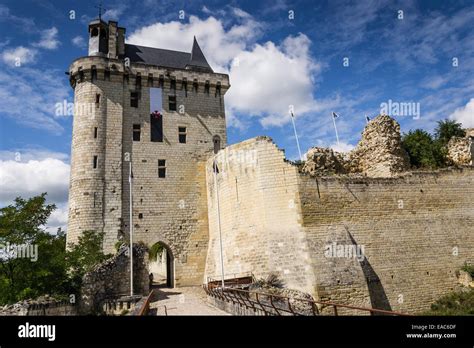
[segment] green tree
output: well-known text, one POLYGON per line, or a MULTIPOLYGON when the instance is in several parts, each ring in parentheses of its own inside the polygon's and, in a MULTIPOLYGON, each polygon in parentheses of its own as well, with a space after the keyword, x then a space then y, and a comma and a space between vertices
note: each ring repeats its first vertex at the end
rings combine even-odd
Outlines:
POLYGON ((66 255, 66 262, 71 280, 74 288, 79 289, 84 275, 91 270, 98 264, 104 261, 113 255, 103 253, 103 246, 104 232, 88 231, 84 231, 78 239, 77 243, 71 243, 68 245, 69 249, 66 255))
POLYGON ((66 234, 59 229, 56 234, 49 233, 43 229, 51 213, 56 207, 52 204, 46 204, 46 193, 25 200, 19 197, 15 199, 13 204, 0 209, 0 251, 5 251, 8 246, 13 247, 20 245, 27 245, 37 249, 36 257, 22 258, 3 252, 0 256, 0 304, 13 303, 24 299, 37 297, 45 294, 56 295, 69 295, 78 293, 83 275, 108 257, 102 251, 103 233, 97 233, 93 231, 86 231, 79 239, 77 244, 70 245, 70 250, 66 250, 66 234))
POLYGON ((445 119, 437 122, 437 126, 435 130, 435 140, 439 141, 442 146, 446 146, 450 139, 455 136, 458 137, 465 137, 465 132, 462 127, 462 124, 452 120, 445 119))
POLYGON ((0 259, 0 304, 10 303, 30 297, 36 297, 40 295, 64 293, 70 288, 67 277, 65 259, 65 234, 60 230, 55 234, 47 233, 43 228, 55 206, 51 204, 46 204, 46 194, 42 194, 27 200, 17 197, 13 204, 0 209, 0 242, 3 253, 0 259), (25 257, 19 257, 5 252, 13 249, 20 245, 28 246, 33 253, 25 257))
POLYGON ((436 168, 443 165, 443 155, 439 143, 435 142, 429 133, 421 129, 417 129, 413 131, 410 131, 402 136, 402 145, 408 154, 409 156, 411 165, 418 168, 436 168))

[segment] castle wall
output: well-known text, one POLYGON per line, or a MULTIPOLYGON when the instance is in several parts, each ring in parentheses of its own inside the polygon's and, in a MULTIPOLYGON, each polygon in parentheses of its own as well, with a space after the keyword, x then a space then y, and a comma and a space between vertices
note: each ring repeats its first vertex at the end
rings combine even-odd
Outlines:
MULTIPOLYGON (((284 161, 284 155, 269 138, 261 137, 230 146, 219 152, 217 159, 219 171, 217 175, 224 264, 224 272, 227 279, 250 272, 258 278, 265 277, 271 273, 278 273, 287 286, 309 292, 313 292, 314 281, 312 275, 311 261, 305 234, 300 221, 297 174, 296 167, 284 161)), ((210 242, 205 276, 217 279, 221 278, 220 245, 217 215, 217 206, 212 160, 207 163, 209 220, 210 242)))
POLYGON ((301 176, 300 188, 303 224, 306 230, 312 256, 316 265, 315 275, 318 280, 318 294, 320 298, 342 302, 400 311, 416 312, 428 309, 431 303, 457 286, 456 272, 467 261, 474 262, 474 210, 472 206, 472 197, 474 193, 474 168, 448 170, 432 173, 416 173, 398 178, 380 179, 312 178, 308 176, 301 176), (353 258, 325 257, 325 246, 333 243, 364 246, 365 259, 361 261, 353 258))
MULTIPOLYGON (((402 177, 388 178, 313 177, 297 173, 296 167, 284 161, 283 153, 270 142, 256 138, 229 147, 224 151, 235 154, 240 149, 257 154, 255 163, 237 166, 233 163, 219 174, 220 209, 226 273, 252 272, 260 276, 274 271, 291 287, 312 293, 316 298, 367 307, 382 308, 412 313, 426 310, 433 301, 457 287, 456 271, 466 262, 474 262, 474 210, 471 205, 474 192, 474 168, 452 169, 429 173, 413 173, 402 177), (334 243, 355 251, 357 246, 363 247, 364 254, 359 258, 328 253, 328 246, 334 243)), ((210 232, 210 243, 206 274, 218 277, 220 273, 219 244, 217 229, 212 163, 208 162, 208 192, 210 232)))

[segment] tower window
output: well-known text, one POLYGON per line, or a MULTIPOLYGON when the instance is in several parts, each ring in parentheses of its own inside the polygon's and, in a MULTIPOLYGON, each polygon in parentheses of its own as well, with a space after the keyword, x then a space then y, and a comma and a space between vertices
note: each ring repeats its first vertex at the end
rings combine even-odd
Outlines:
POLYGON ((139 213, 138 216, 139 219, 143 219, 143 213, 139 213))
POLYGON ((187 97, 187 80, 183 79, 182 84, 182 89, 183 89, 185 93, 185 97, 187 97))
POLYGON ((210 92, 210 86, 209 81, 206 81, 204 88, 205 95, 206 94, 208 94, 209 96, 210 92))
POLYGON ((161 178, 165 178, 166 176, 166 161, 163 159, 159 159, 158 162, 158 177, 161 178))
POLYGON ((140 124, 134 124, 133 127, 133 141, 140 141, 141 129, 140 124))
POLYGON ((93 159, 93 168, 96 169, 98 164, 98 156, 94 156, 93 159))
POLYGON ((79 80, 79 82, 83 82, 84 80, 84 70, 83 72, 82 68, 81 66, 78 70, 79 80))
POLYGON ((216 134, 213 138, 214 152, 216 155, 219 150, 220 150, 221 146, 221 140, 219 136, 217 135, 216 134))
POLYGON ((106 68, 104 71, 104 80, 106 80, 110 81, 110 69, 106 68))
POLYGON ((179 139, 179 143, 186 143, 186 135, 187 135, 186 131, 186 127, 178 127, 179 139))
POLYGON ((130 106, 136 108, 138 108, 138 92, 131 92, 130 97, 130 106))
POLYGON ((176 90, 176 81, 173 77, 173 79, 171 79, 170 83, 170 87, 172 90, 176 90))
POLYGON ((141 75, 139 74, 137 74, 136 79, 136 85, 137 89, 140 89, 141 87, 141 75))
POLYGON ((95 66, 92 66, 91 69, 91 80, 92 82, 96 80, 97 80, 97 71, 95 66))
POLYGON ((154 142, 163 142, 163 119, 162 115, 158 112, 153 112, 155 113, 150 114, 151 134, 151 141, 154 142))
POLYGON ((198 91, 198 84, 197 80, 194 80, 193 83, 193 89, 196 94, 198 91))
POLYGON ((98 128, 96 127, 94 127, 94 138, 96 139, 98 135, 98 128))
POLYGON ((148 87, 153 87, 153 76, 154 75, 150 74, 148 76, 148 87))
POLYGON ((101 96, 100 94, 96 94, 96 98, 95 103, 96 103, 96 107, 99 107, 100 105, 100 96, 101 96))
POLYGON ((176 108, 176 96, 169 96, 169 111, 174 111, 178 110, 176 108))
POLYGON ((98 28, 93 28, 91 31, 91 37, 94 37, 99 35, 99 33, 98 28))

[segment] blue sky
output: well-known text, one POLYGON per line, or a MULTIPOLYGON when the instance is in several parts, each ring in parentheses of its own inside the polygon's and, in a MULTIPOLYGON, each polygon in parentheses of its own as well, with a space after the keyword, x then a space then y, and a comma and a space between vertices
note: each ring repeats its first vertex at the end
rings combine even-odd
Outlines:
MULTIPOLYGON (((132 1, 104 1, 105 19, 114 19, 127 28, 127 42, 149 46, 190 51, 194 34, 215 71, 229 73, 232 86, 226 97, 229 143, 234 143, 258 135, 270 135, 292 160, 298 155, 288 110, 292 104, 296 115, 296 124, 303 153, 311 146, 330 146, 340 150, 348 150, 357 143, 365 123, 365 113, 371 118, 380 113, 382 103, 414 103, 420 110, 419 114, 393 115, 401 125, 403 133, 416 127, 432 131, 440 119, 449 118, 459 120, 466 127, 474 127, 474 1, 285 1, 132 1), (340 142, 337 146, 331 115, 332 110, 341 115, 337 120, 340 142)), ((51 226, 64 226, 67 209, 67 195, 72 116, 55 116, 55 103, 72 100, 73 92, 64 73, 73 59, 87 54, 87 23, 97 15, 97 1, 3 1, 0 5, 0 174, 1 183, 0 203, 7 203, 16 195, 28 196, 47 190, 51 199, 60 207, 52 218, 51 226)))

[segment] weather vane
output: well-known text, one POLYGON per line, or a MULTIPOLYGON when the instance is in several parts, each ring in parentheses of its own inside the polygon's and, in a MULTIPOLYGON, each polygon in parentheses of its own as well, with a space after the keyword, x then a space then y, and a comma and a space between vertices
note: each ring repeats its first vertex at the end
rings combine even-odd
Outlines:
POLYGON ((99 20, 101 20, 102 13, 103 9, 105 12, 105 8, 102 8, 102 2, 100 1, 98 6, 95 6, 95 8, 98 8, 99 12, 99 20))

